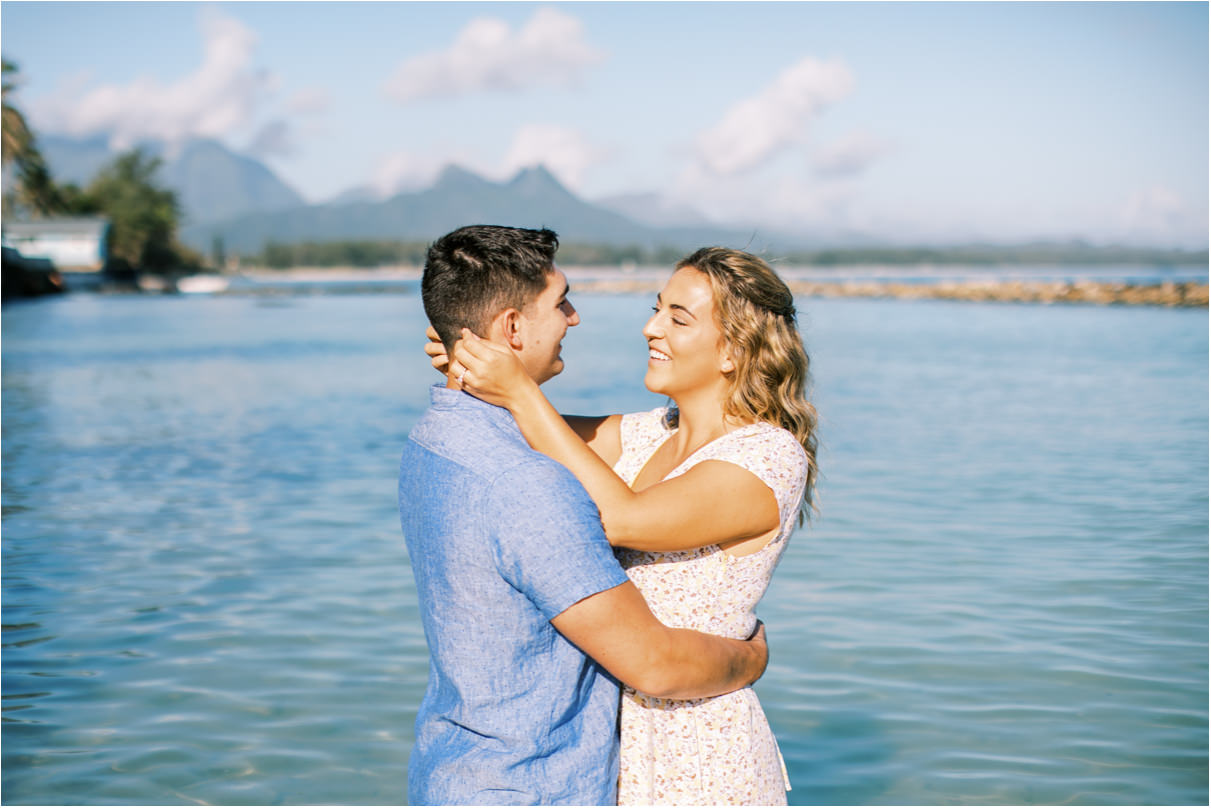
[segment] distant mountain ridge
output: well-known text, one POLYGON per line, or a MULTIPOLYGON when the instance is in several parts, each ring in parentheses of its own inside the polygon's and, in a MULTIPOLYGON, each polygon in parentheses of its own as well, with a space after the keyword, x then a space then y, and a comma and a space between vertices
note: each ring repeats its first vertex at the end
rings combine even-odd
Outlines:
MULTIPOLYGON (((250 157, 235 153, 217 141, 204 139, 192 139, 173 151, 161 143, 151 142, 140 144, 141 148, 164 161, 159 176, 164 185, 177 193, 186 226, 227 219, 244 214, 295 207, 306 204, 300 194, 281 180, 264 164, 250 157)), ((85 186, 119 152, 110 148, 107 137, 74 138, 55 135, 43 135, 37 140, 53 175, 59 181, 85 186)))
MULTIPOLYGON (((311 204, 259 160, 232 151, 217 141, 196 139, 170 151, 162 144, 142 144, 146 150, 164 161, 159 178, 178 195, 183 214, 180 238, 206 254, 220 240, 228 253, 259 254, 268 243, 291 244, 343 241, 430 241, 458 227, 475 223, 554 228, 563 243, 651 249, 669 247, 684 251, 713 243, 763 253, 811 255, 811 263, 989 263, 1087 263, 1091 261, 1138 263, 1205 263, 1206 251, 1140 249, 1053 241, 1014 245, 973 242, 935 248, 892 245, 876 237, 854 233, 823 233, 804 228, 789 232, 760 227, 729 227, 715 224, 690 208, 674 205, 656 193, 628 194, 587 201, 572 193, 542 165, 521 170, 508 181, 494 182, 456 165, 447 165, 430 188, 380 198, 369 186, 355 187, 323 203, 311 204)), ((56 180, 84 185, 117 154, 104 136, 83 138, 39 134, 39 145, 56 180)))
MULTIPOLYGON (((193 139, 172 150, 159 143, 139 144, 149 153, 162 159, 161 182, 177 193, 182 210, 181 240, 205 252, 220 238, 227 251, 249 254, 260 251, 266 244, 355 240, 428 241, 465 224, 484 223, 553 228, 565 242, 617 245, 692 247, 707 243, 755 246, 755 235, 767 240, 773 233, 715 226, 695 212, 671 207, 655 194, 627 195, 593 204, 574 195, 541 165, 521 170, 508 181, 494 182, 456 165, 447 166, 428 189, 379 198, 368 187, 354 188, 323 203, 311 204, 259 160, 235 152, 215 140, 193 139)), ((85 186, 117 153, 103 136, 80 138, 43 134, 38 141, 55 178, 85 186)))
POLYGON ((656 227, 643 224, 610 209, 584 201, 569 191, 543 165, 524 169, 505 182, 491 181, 452 164, 442 171, 432 187, 421 191, 401 193, 381 201, 362 198, 249 214, 228 220, 188 226, 181 231, 184 241, 202 247, 220 237, 228 250, 246 253, 258 251, 270 242, 291 243, 306 241, 369 240, 428 241, 465 224, 485 223, 527 227, 550 227, 566 242, 624 245, 689 247, 709 243, 729 243, 741 246, 752 241, 753 231, 708 226, 656 227))

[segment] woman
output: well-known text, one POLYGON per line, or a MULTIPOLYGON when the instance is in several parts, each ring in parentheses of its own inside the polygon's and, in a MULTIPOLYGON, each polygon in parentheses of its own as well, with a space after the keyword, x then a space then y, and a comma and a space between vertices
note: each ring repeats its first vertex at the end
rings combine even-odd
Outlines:
MULTIPOLYGON (((645 387, 672 400, 673 405, 642 413, 592 418, 559 416, 508 350, 467 333, 454 349, 452 370, 467 392, 510 410, 530 444, 570 468, 597 502, 608 539, 657 617, 667 624, 743 639, 756 629, 755 605, 763 594, 790 535, 809 507, 816 474, 816 411, 804 396, 809 364, 795 324, 792 294, 765 262, 747 252, 705 247, 679 262, 643 331, 650 347, 645 387)), ((625 688, 622 699, 619 804, 785 804, 789 785, 780 753, 755 694, 748 688, 718 697, 688 701, 656 699, 625 688)))

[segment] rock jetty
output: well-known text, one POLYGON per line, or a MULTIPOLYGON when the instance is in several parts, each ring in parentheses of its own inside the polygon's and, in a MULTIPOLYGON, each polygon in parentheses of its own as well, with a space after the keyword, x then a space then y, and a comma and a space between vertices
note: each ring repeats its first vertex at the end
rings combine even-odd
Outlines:
MULTIPOLYGON (((795 296, 846 298, 927 299, 981 302, 1118 305, 1144 305, 1174 307, 1208 307, 1208 284, 1204 282, 1166 282, 1155 284, 1135 284, 1099 281, 1040 281, 990 280, 926 283, 823 281, 788 280, 788 285, 795 296)), ((656 293, 663 286, 663 280, 628 278, 610 279, 597 278, 572 281, 574 291, 582 293, 656 293)))

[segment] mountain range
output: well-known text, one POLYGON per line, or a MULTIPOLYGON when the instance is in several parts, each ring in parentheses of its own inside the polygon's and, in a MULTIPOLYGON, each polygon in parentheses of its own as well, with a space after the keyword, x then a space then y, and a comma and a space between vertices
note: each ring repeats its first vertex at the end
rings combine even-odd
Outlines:
MULTIPOLYGON (((160 180, 177 193, 182 211, 182 241, 206 252, 220 238, 227 252, 258 253, 266 244, 350 240, 428 241, 465 224, 484 223, 553 228, 564 242, 687 249, 709 243, 758 248, 776 240, 781 247, 802 246, 807 239, 716 225, 692 210, 672 206, 655 194, 624 195, 591 203, 570 192, 542 165, 524 169, 505 182, 490 181, 454 164, 444 168, 431 188, 380 199, 362 189, 352 189, 325 203, 311 204, 258 160, 234 152, 216 141, 197 139, 171 150, 160 144, 142 144, 143 148, 163 161, 160 180)), ((116 154, 103 136, 83 139, 49 135, 39 137, 40 146, 56 179, 84 185, 116 154)))
MULTIPOLYGON (((139 144, 146 152, 161 159, 160 182, 176 192, 186 224, 226 219, 247 213, 274 210, 305 205, 304 199, 263 164, 253 158, 235 153, 214 140, 194 139, 173 150, 154 142, 139 144)), ((84 186, 107 163, 117 155, 104 136, 80 139, 53 135, 39 137, 39 145, 56 179, 84 186)))

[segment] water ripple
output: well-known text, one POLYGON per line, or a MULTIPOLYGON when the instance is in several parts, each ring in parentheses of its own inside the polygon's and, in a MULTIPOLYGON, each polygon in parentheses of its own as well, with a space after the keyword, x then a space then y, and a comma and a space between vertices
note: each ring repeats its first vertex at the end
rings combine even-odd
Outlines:
MULTIPOLYGON (((427 655, 394 503, 397 452, 435 377, 418 346, 424 320, 415 296, 294 297, 286 307, 248 298, 71 298, 5 310, 3 321, 3 794, 9 804, 399 804, 404 798, 412 726, 427 674, 427 655)), ((800 300, 823 420, 821 517, 795 535, 762 608, 774 659, 758 687, 790 770, 798 804, 1205 804, 1207 800, 1207 317, 1206 312, 800 300)), ((568 371, 549 385, 556 403, 569 412, 631 411, 659 405, 638 384, 646 301, 623 296, 578 299, 583 323, 564 343, 568 371)))

